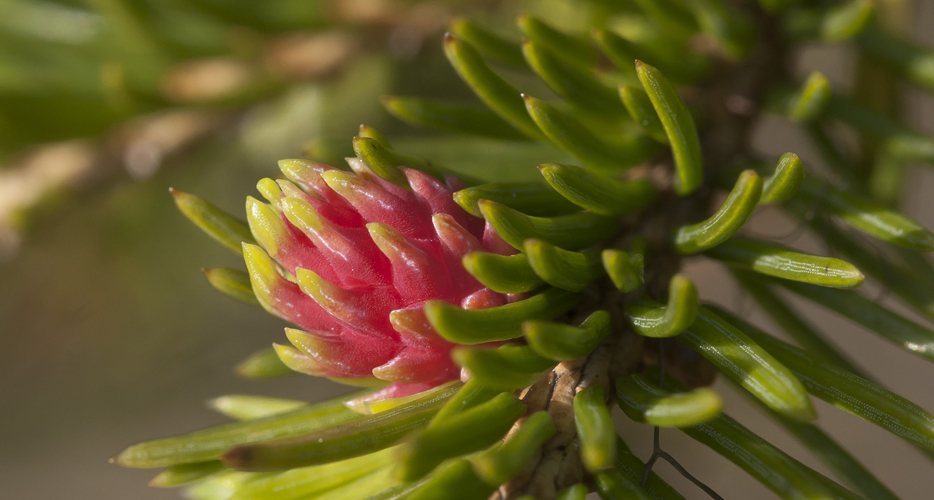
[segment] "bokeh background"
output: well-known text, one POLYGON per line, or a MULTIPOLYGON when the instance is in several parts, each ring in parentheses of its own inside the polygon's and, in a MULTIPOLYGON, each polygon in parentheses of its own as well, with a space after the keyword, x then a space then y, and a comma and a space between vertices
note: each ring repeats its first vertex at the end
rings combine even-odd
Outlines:
MULTIPOLYGON (((259 178, 276 175, 275 159, 308 155, 336 161, 350 153, 350 139, 361 122, 381 129, 399 150, 482 175, 493 170, 514 180, 534 178, 536 164, 564 156, 543 146, 507 146, 473 138, 444 136, 400 125, 381 109, 378 98, 386 93, 471 100, 440 52, 440 35, 452 15, 473 14, 507 34, 515 13, 530 12, 561 26, 574 27, 585 15, 574 1, 501 2, 356 0, 350 1, 92 0, 87 2, 4 0, 0 4, 0 499, 179 499, 179 492, 146 487, 155 471, 120 469, 106 460, 130 443, 202 428, 226 420, 205 407, 204 400, 223 394, 248 393, 316 400, 349 391, 343 386, 302 376, 264 382, 238 379, 230 368, 252 352, 282 337, 283 324, 258 308, 240 304, 212 290, 198 268, 240 265, 236 256, 212 242, 178 214, 166 189, 171 186, 198 194, 237 214, 259 178)), ((884 431, 818 402, 821 424, 905 499, 931 499, 934 464, 884 431)), ((802 311, 884 384, 934 412, 934 369, 844 319, 803 304, 802 311)), ((675 431, 662 431, 663 447, 726 498, 775 498, 735 466, 675 431)), ((744 302, 723 270, 709 261, 694 258, 685 264, 704 297, 770 326, 751 303, 744 302)), ((827 473, 808 453, 725 384, 718 384, 731 414, 795 457, 827 473)), ((844 46, 805 48, 794 56, 797 74, 821 68, 838 89, 848 90, 855 65, 854 52, 844 46)), ((765 117, 756 127, 756 147, 770 156, 794 150, 814 169, 822 167, 812 147, 781 119, 765 117)), ((934 176, 929 169, 913 168, 902 209, 934 229, 934 176)), ((920 1, 904 26, 904 34, 934 45, 934 2, 920 1)), ((915 127, 934 132, 934 104, 906 87, 902 105, 915 127)), ((755 216, 752 230, 773 235, 795 233, 793 223, 766 209, 755 216)), ((626 440, 644 459, 651 451, 651 429, 619 418, 626 440)), ((705 497, 662 462, 656 470, 692 498, 705 497)), ((827 253, 805 234, 789 243, 806 250, 827 253)), ((546 91, 526 75, 514 74, 521 84, 546 96, 546 91)), ((885 293, 869 282, 866 287, 886 301, 885 293)))

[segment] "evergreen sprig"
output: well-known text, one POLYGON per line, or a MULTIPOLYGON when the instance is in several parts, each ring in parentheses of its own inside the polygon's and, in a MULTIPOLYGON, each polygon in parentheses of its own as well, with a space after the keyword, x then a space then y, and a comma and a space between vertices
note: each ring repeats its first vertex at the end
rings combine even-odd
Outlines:
POLYGON ((347 172, 297 159, 280 164, 288 181, 259 183, 268 204, 251 198, 245 223, 194 196, 175 191, 180 210, 211 236, 246 258, 248 273, 224 268, 204 272, 215 289, 301 324, 316 313, 300 305, 310 297, 333 317, 377 331, 364 346, 346 332, 287 330, 293 345, 260 351, 237 368, 245 377, 262 378, 298 371, 376 388, 313 405, 237 395, 215 400, 214 407, 240 421, 182 436, 136 444, 113 459, 127 467, 168 467, 152 481, 157 486, 185 485, 194 499, 476 499, 491 498, 582 499, 591 490, 606 498, 684 498, 650 470, 656 459, 667 460, 714 498, 720 498, 660 447, 657 427, 675 427, 733 462, 782 498, 896 498, 868 470, 816 426, 811 395, 869 421, 931 454, 934 450, 934 415, 870 380, 774 292, 782 288, 860 323, 913 355, 934 359, 934 331, 858 293, 865 275, 877 281, 928 320, 934 319, 933 269, 922 253, 934 250, 934 234, 874 195, 869 174, 838 170, 840 181, 812 172, 791 152, 776 162, 753 153, 747 145, 750 122, 764 109, 809 129, 832 168, 849 169, 822 132, 829 123, 844 122, 886 142, 876 155, 895 162, 932 161, 932 140, 835 92, 819 72, 799 84, 781 70, 784 51, 801 42, 854 40, 858 48, 898 70, 903 77, 931 91, 931 51, 902 42, 873 19, 873 3, 762 0, 737 6, 720 0, 639 0, 599 6, 590 35, 564 32, 530 15, 516 19, 523 43, 495 34, 474 21, 456 20, 442 42, 451 66, 488 109, 391 96, 382 101, 390 113, 411 124, 512 141, 546 141, 576 159, 576 164, 543 163, 541 184, 510 184, 458 174, 440 165, 396 151, 375 129, 361 126, 347 172), (686 255, 700 255, 727 264, 743 287, 801 347, 792 346, 722 310, 700 303, 695 285, 677 271, 686 255), (807 467, 722 412, 722 399, 707 386, 715 368, 817 454, 843 485, 807 467), (743 232, 753 212, 763 203, 779 207, 848 259, 808 254, 743 232), (632 454, 613 426, 609 410, 616 403, 630 419, 656 427, 656 448, 647 466, 632 454), (359 275, 369 257, 357 255, 371 239, 390 263, 395 287, 412 301, 385 317, 381 291, 391 282, 376 268, 359 275), (314 273, 302 267, 319 255, 303 255, 302 240, 359 263, 353 272, 314 273), (511 83, 501 65, 538 76, 559 99, 539 99, 511 83), (466 298, 448 294, 438 280, 443 268, 483 287, 466 298), (436 269, 421 262, 433 237, 452 257, 436 269), (396 347, 377 332, 386 321, 413 356, 378 351, 396 347), (416 220, 415 208, 429 206, 437 238, 416 220), (378 360, 371 374, 346 368, 368 357, 378 360), (730 188, 724 202, 711 213, 706 209, 721 187, 730 188), (452 359, 462 373, 431 371, 452 359), (368 223, 358 236, 349 229, 361 215, 368 223), (687 350, 704 359, 685 363, 687 350), (886 249, 879 254, 864 239, 886 249))

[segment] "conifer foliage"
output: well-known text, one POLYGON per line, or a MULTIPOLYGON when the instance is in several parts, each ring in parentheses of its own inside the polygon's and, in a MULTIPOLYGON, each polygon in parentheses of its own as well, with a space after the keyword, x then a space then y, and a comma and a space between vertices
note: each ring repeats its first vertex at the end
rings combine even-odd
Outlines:
POLYGON ((475 107, 389 95, 382 101, 389 113, 410 124, 513 142, 540 141, 564 152, 551 163, 537 165, 542 182, 523 184, 476 178, 394 149, 378 131, 362 125, 345 167, 305 160, 282 160, 280 180, 264 179, 256 186, 266 201, 247 197, 245 223, 192 194, 172 191, 179 209, 213 238, 244 257, 246 271, 222 268, 205 271, 212 286, 235 298, 261 306, 298 327, 285 329, 285 342, 258 352, 237 368, 245 377, 266 378, 301 373, 366 388, 349 396, 315 403, 250 396, 224 396, 211 404, 237 422, 128 447, 113 460, 126 467, 166 467, 153 481, 154 486, 181 486, 193 499, 581 499, 594 490, 604 499, 679 499, 685 497, 651 470, 657 459, 667 460, 712 498, 721 498, 659 446, 646 463, 632 453, 612 423, 612 408, 647 426, 676 428, 728 459, 782 498, 895 498, 894 493, 816 425, 812 397, 876 424, 934 457, 934 415, 876 383, 793 310, 778 291, 790 292, 862 325, 913 355, 934 361, 934 331, 855 291, 868 276, 928 320, 934 319, 934 269, 924 254, 934 250, 934 234, 894 208, 906 163, 934 163, 934 141, 885 114, 834 91, 820 72, 796 83, 785 70, 789 49, 802 42, 853 43, 864 57, 894 77, 934 91, 934 52, 910 44, 883 29, 869 0, 827 1, 634 0, 580 3, 596 13, 589 34, 564 32, 531 15, 516 18, 521 44, 467 19, 455 20, 441 42, 452 67, 485 106, 475 107), (684 256, 718 260, 796 345, 784 342, 729 312, 701 302, 693 282, 678 272, 684 256), (766 441, 723 412, 721 397, 708 386, 716 375, 731 381, 824 462, 835 478, 825 477, 766 441), (765 112, 800 123, 833 172, 829 178, 813 172, 792 152, 774 160, 757 155, 748 145, 752 123, 765 112), (742 230, 761 205, 776 206, 825 241, 836 257, 809 254, 742 230), (862 159, 850 159, 826 133, 837 122, 863 133, 862 159), (505 77, 521 71, 536 75, 557 98, 532 95, 505 77))

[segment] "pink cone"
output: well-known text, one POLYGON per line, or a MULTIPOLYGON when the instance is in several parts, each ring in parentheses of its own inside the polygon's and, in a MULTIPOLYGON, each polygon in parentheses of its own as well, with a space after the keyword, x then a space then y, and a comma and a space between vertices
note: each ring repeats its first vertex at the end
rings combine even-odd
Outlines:
POLYGON ((412 189, 407 190, 378 178, 360 162, 353 164, 355 174, 312 162, 288 160, 279 164, 290 181, 261 181, 261 190, 270 203, 248 202, 248 216, 252 232, 265 251, 251 245, 244 252, 256 296, 265 308, 305 330, 288 330, 288 336, 297 350, 279 349, 285 363, 301 372, 341 378, 378 378, 392 383, 380 397, 417 393, 461 376, 449 353, 455 345, 441 338, 424 318, 421 307, 426 300, 442 300, 467 308, 486 308, 508 303, 507 297, 483 286, 465 271, 460 262, 464 254, 478 250, 512 254, 512 250, 478 218, 471 216, 453 201, 453 191, 464 186, 452 176, 442 181, 416 170, 402 169, 412 189), (272 260, 293 276, 284 277, 272 260))

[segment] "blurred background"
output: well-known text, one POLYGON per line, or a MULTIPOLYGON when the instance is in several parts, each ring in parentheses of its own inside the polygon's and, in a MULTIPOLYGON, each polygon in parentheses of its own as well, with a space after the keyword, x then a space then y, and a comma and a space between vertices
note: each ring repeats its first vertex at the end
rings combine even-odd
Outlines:
MULTIPOLYGON (((404 153, 427 157, 456 169, 516 180, 536 178, 536 164, 566 156, 541 145, 511 145, 414 129, 391 119, 378 102, 385 93, 473 100, 439 50, 441 34, 453 15, 476 15, 486 26, 519 37, 510 25, 517 12, 532 13, 568 30, 584 24, 583 0, 497 1, 308 0, 56 0, 1 0, 0 17, 0 499, 179 499, 179 492, 146 487, 155 471, 120 469, 106 460, 130 443, 202 428, 226 420, 205 407, 204 400, 233 392, 318 400, 349 390, 331 382, 298 376, 268 382, 237 379, 231 368, 250 353, 282 337, 283 323, 260 310, 215 293, 198 268, 242 265, 237 257, 204 236, 177 212, 166 189, 171 186, 197 194, 236 214, 259 178, 276 175, 275 159, 310 155, 333 163, 351 154, 350 141, 361 122, 377 127, 404 153)), ((817 402, 822 425, 905 499, 929 499, 934 464, 878 428, 817 402)), ((883 383, 929 410, 934 410, 934 369, 845 320, 805 305, 802 310, 883 383)), ((662 431, 663 447, 726 498, 773 498, 770 493, 730 463, 675 431, 662 431)), ((705 299, 723 304, 770 327, 753 305, 743 301, 719 265, 699 259, 685 263, 705 299)), ((806 47, 793 57, 796 74, 819 68, 829 76, 837 89, 849 90, 856 59, 846 45, 806 47)), ((827 473, 791 438, 722 383, 729 414, 807 464, 827 473)), ((821 168, 815 151, 784 121, 765 117, 755 131, 757 149, 771 156, 794 150, 814 168, 821 168)), ((912 168, 902 210, 934 229, 934 176, 929 168, 912 168)), ((904 35, 934 45, 934 2, 923 1, 903 23, 904 35)), ((934 103, 905 87, 902 105, 916 128, 934 132, 934 103)), ((645 459, 651 452, 651 429, 620 418, 619 425, 634 450, 645 459)), ((773 235, 794 232, 794 224, 767 210, 755 215, 753 230, 773 235)), ((662 463, 655 469, 693 499, 704 495, 662 463)), ((827 253, 805 235, 790 244, 806 250, 827 253)), ((547 95, 528 75, 515 74, 517 81, 547 95)))

